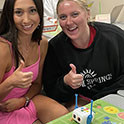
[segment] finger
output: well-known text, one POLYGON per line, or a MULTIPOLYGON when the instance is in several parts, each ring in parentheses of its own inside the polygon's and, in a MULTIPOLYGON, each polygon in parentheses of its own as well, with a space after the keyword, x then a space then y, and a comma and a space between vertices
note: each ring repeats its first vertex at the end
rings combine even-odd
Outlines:
POLYGON ((18 71, 22 71, 22 69, 23 69, 25 64, 23 60, 20 60, 20 64, 18 68, 17 69, 18 71))
POLYGON ((30 81, 25 84, 23 84, 19 87, 23 88, 27 88, 31 86, 32 84, 30 81))
POLYGON ((75 83, 74 82, 73 87, 77 87, 81 85, 81 83, 75 83))
POLYGON ((74 64, 70 64, 70 66, 72 70, 72 72, 76 74, 76 66, 74 64))
POLYGON ((77 83, 76 86, 81 86, 82 85, 82 81, 81 83, 77 83))
POLYGON ((25 78, 31 78, 32 80, 33 76, 33 72, 23 72, 24 79, 25 78))
POLYGON ((23 82, 22 85, 23 83, 26 84, 30 82, 31 84, 32 80, 32 77, 26 77, 28 78, 23 78, 22 80, 23 82))
POLYGON ((75 89, 79 88, 80 86, 81 88, 82 83, 76 83, 78 84, 73 84, 72 88, 75 89))
POLYGON ((72 86, 73 89, 77 89, 82 86, 72 86))

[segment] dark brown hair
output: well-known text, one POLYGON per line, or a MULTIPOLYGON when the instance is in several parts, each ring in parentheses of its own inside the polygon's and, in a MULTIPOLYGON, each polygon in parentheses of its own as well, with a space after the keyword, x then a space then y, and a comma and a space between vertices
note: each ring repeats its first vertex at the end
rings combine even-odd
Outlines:
MULTIPOLYGON (((19 57, 20 57, 24 60, 23 56, 20 53, 18 49, 18 45, 17 36, 18 30, 16 29, 16 25, 15 25, 13 17, 14 11, 14 5, 16 0, 5 0, 5 1, 2 12, 0 20, 0 36, 11 42, 12 44, 13 51, 15 55, 16 61, 16 68, 18 67, 19 57)), ((33 33, 32 37, 32 41, 37 42, 39 43, 37 44, 40 44, 41 36, 42 36, 43 26, 43 4, 42 0, 33 0, 34 4, 35 3, 40 19, 40 23, 38 29, 37 27, 33 33)))

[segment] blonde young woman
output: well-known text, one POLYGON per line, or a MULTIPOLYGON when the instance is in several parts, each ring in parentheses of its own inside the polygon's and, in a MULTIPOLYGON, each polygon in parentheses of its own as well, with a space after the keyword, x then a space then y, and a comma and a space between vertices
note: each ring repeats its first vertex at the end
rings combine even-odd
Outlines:
POLYGON ((31 124, 38 119, 43 123, 46 123, 50 121, 67 113, 67 109, 63 106, 55 101, 49 98, 42 95, 38 95, 40 92, 42 86, 41 82, 42 78, 42 70, 44 62, 45 57, 47 52, 48 43, 45 37, 42 37, 43 23, 43 5, 42 0, 5 0, 0 22, 0 79, 0 124, 31 124))
POLYGON ((46 57, 43 74, 44 88, 45 91, 48 96, 62 103, 65 102, 65 103, 69 102, 73 98, 75 93, 77 93, 90 99, 97 99, 102 97, 108 94, 115 93, 120 89, 124 89, 124 35, 124 31, 114 25, 97 22, 89 22, 90 15, 90 11, 87 4, 86 0, 59 0, 57 6, 57 12, 59 23, 62 29, 60 33, 52 39, 50 40, 49 44, 48 53, 46 57))

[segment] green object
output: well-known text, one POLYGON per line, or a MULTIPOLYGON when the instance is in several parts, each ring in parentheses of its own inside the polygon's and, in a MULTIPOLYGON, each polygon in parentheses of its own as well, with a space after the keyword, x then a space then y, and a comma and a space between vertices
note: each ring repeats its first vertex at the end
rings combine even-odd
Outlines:
MULTIPOLYGON (((93 122, 90 124, 124 124, 124 109, 122 109, 111 104, 99 99, 99 100, 94 101, 93 106, 93 108, 92 108, 95 113, 95 116, 93 122)), ((59 118, 48 123, 46 124, 79 124, 73 120, 72 119, 72 112, 69 113, 59 118)), ((87 104, 86 107, 88 107, 90 110, 90 104, 87 104)))
POLYGON ((101 0, 99 0, 99 14, 101 14, 101 0))

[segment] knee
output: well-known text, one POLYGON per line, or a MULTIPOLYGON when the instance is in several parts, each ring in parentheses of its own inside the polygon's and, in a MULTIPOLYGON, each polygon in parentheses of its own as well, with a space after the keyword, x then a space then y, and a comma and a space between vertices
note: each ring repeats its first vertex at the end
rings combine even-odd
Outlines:
POLYGON ((61 115, 65 115, 65 114, 69 113, 68 109, 64 107, 63 106, 61 110, 60 108, 60 111, 61 115))
POLYGON ((56 113, 57 111, 58 115, 60 113, 62 115, 67 114, 69 112, 67 108, 63 105, 52 99, 48 97, 42 95, 38 95, 36 96, 31 100, 34 102, 34 103, 37 110, 38 112, 39 110, 42 111, 40 110, 47 111, 52 111, 56 113))

